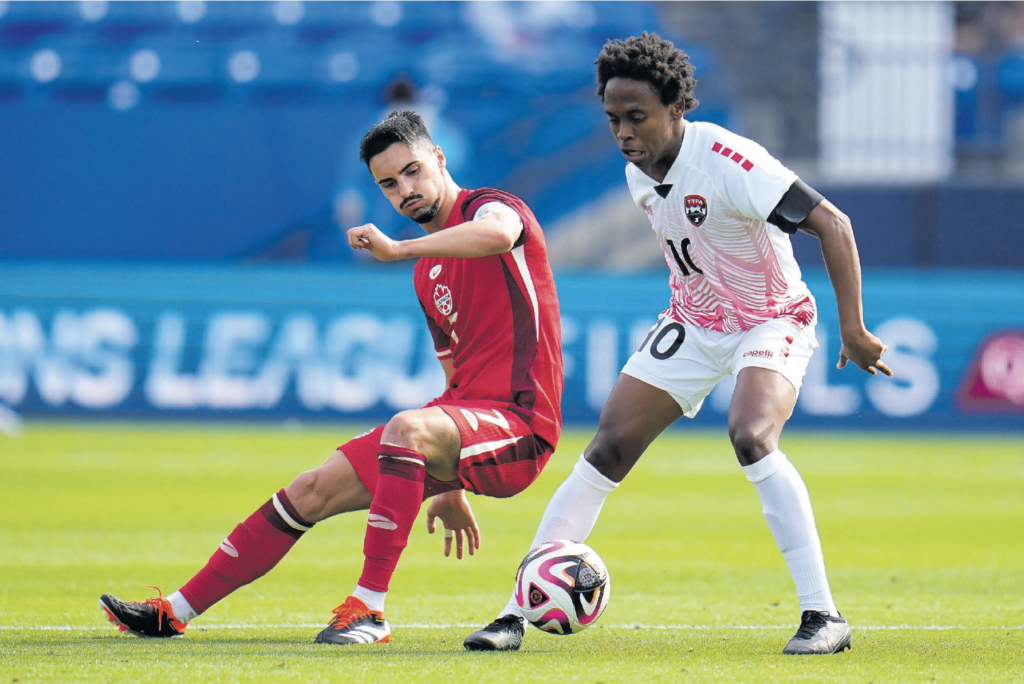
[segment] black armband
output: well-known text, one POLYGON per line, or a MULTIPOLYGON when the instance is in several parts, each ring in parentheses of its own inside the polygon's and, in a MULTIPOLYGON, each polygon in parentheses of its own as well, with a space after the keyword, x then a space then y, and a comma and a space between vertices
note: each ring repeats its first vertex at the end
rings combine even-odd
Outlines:
POLYGON ((798 227, 808 216, 815 207, 823 201, 823 196, 801 180, 797 179, 786 192, 768 217, 768 221, 787 233, 792 234, 796 232, 798 227))

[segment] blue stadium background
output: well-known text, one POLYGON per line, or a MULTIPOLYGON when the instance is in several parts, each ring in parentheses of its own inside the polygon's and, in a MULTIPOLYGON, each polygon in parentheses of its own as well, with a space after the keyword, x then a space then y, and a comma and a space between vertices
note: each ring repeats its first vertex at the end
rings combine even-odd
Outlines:
MULTIPOLYGON (((698 67, 700 107, 690 116, 754 134, 743 112, 752 80, 765 81, 757 51, 737 70, 737 44, 704 27, 721 11, 765 31, 762 41, 778 43, 778 28, 814 24, 814 3, 736 4, 720 11, 711 3, 575 2, 525 3, 378 2, 0 2, 0 409, 29 417, 92 417, 377 420, 432 397, 441 382, 408 280, 409 265, 381 266, 354 258, 341 239, 341 228, 371 220, 399 238, 417 233, 384 203, 356 154, 362 133, 394 106, 422 110, 463 186, 497 186, 524 197, 553 237, 575 212, 623 188, 622 166, 594 92, 592 61, 606 40, 654 29, 684 46, 698 67)), ((960 54, 978 77, 955 88, 958 170, 939 182, 833 185, 804 174, 854 220, 864 266, 867 322, 890 342, 896 382, 833 368, 838 349, 834 304, 816 242, 800 235, 793 242, 821 309, 821 343, 793 424, 844 428, 1021 429, 1024 425, 1024 195, 1007 157, 1020 104, 1019 53, 960 54)), ((567 370, 566 419, 575 423, 593 423, 620 365, 667 300, 665 269, 639 265, 627 273, 555 264, 564 318, 567 370)), ((772 90, 816 89, 813 55, 796 51, 772 90)), ((785 161, 800 161, 812 146, 797 119, 790 148, 773 151, 785 161)), ((696 424, 722 425, 728 385, 715 392, 696 424)), ((957 11, 960 28, 971 11, 957 11)))

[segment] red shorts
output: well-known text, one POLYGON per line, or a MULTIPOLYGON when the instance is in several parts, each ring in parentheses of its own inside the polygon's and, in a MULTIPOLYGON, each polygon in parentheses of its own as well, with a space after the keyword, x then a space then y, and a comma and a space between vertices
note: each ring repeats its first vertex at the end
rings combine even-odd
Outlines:
MULTIPOLYGON (((486 402, 448 401, 443 403, 430 403, 427 407, 436 405, 447 413, 456 423, 460 432, 462 444, 457 479, 446 482, 437 480, 426 474, 423 499, 451 490, 464 489, 476 494, 499 498, 511 497, 521 492, 536 480, 553 452, 553 448, 533 433, 529 426, 517 415, 486 402)), ((379 473, 378 452, 384 425, 354 438, 338 448, 344 453, 368 491, 374 493, 379 473)))

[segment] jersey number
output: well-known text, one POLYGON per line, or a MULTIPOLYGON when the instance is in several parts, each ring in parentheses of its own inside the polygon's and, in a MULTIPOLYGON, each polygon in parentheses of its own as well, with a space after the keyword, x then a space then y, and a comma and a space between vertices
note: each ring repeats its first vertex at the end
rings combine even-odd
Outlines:
POLYGON ((470 411, 462 407, 461 412, 474 431, 478 430, 481 421, 489 423, 500 427, 507 431, 510 431, 510 426, 506 418, 496 410, 492 409, 493 415, 485 413, 470 411))
POLYGON ((690 242, 690 238, 684 238, 680 245, 682 253, 682 259, 680 253, 671 239, 667 239, 666 241, 673 255, 675 261, 679 267, 684 277, 691 275, 690 269, 703 275, 703 271, 695 265, 690 256, 688 249, 690 242))
POLYGON ((651 355, 656 359, 663 360, 670 358, 677 352, 683 343, 685 338, 685 329, 679 322, 671 322, 659 331, 656 327, 649 332, 636 352, 641 352, 653 335, 654 337, 650 351, 651 355), (670 332, 675 333, 675 336, 671 343, 663 350, 660 348, 663 342, 670 332))

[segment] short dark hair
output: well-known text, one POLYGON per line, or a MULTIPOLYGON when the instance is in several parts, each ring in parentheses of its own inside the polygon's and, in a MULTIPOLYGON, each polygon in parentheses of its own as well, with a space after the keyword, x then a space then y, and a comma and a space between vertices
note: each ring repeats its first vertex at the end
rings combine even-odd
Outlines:
POLYGON ((413 110, 403 110, 401 111, 392 111, 387 118, 377 124, 366 133, 360 145, 360 159, 369 166, 370 159, 384 151, 396 143, 402 143, 412 147, 419 142, 426 141, 433 145, 432 139, 421 116, 413 110))
POLYGON ((596 61, 598 84, 597 95, 603 99, 608 80, 618 77, 647 82, 659 93, 662 104, 668 106, 682 102, 688 112, 694 109, 700 104, 694 94, 696 80, 693 76, 694 67, 689 61, 689 55, 654 33, 643 32, 641 36, 628 37, 625 41, 617 39, 607 42, 596 61))

